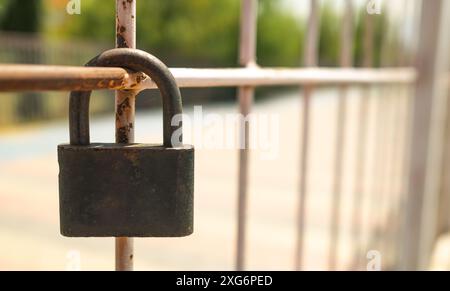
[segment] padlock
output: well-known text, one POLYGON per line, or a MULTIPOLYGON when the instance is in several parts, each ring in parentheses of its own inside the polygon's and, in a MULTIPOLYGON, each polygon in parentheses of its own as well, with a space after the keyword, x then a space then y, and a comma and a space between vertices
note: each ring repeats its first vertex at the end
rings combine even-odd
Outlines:
POLYGON ((87 66, 123 67, 133 71, 147 73, 157 85, 163 100, 163 123, 164 139, 162 145, 142 144, 126 144, 90 143, 89 130, 89 102, 91 92, 76 91, 71 93, 69 108, 70 144, 58 145, 60 215, 60 227, 62 235, 70 237, 178 237, 190 235, 193 231, 194 149, 191 145, 182 145, 182 126, 181 122, 182 112, 181 95, 174 78, 167 67, 155 57, 145 52, 131 49, 114 49, 103 53, 89 62, 87 66), (171 126, 173 116, 177 116, 176 126, 171 126))

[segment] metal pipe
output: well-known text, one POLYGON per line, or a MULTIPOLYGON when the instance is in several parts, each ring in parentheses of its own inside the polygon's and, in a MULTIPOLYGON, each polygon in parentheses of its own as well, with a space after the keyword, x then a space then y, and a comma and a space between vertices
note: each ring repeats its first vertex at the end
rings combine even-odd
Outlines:
MULTIPOLYGON (((371 112, 369 99, 371 94, 371 86, 365 86, 363 89, 363 96, 360 101, 359 112, 361 117, 359 121, 360 130, 358 130, 357 143, 357 153, 356 168, 363 171, 357 171, 355 177, 355 194, 360 196, 359 201, 364 201, 367 190, 365 189, 364 184, 366 177, 366 170, 365 149, 367 145, 368 134, 367 132, 369 119, 367 115, 362 118, 362 114, 371 112)), ((358 226, 354 227, 354 233, 359 232, 359 241, 355 241, 355 244, 360 244, 355 249, 353 265, 355 269, 358 269, 363 259, 363 248, 369 244, 371 234, 370 234, 370 221, 365 225, 363 219, 364 209, 359 211, 359 207, 356 203, 359 199, 355 199, 354 208, 358 210, 354 210, 353 220, 358 222, 358 226), (365 242, 361 231, 363 226, 364 227, 369 230, 366 234, 368 234, 365 242)), ((363 66, 368 70, 372 70, 374 55, 373 43, 374 33, 374 17, 369 14, 365 14, 363 45, 364 49, 363 66)), ((367 83, 367 85, 370 85, 374 83, 367 83)))
MULTIPOLYGON (((299 193, 299 198, 297 214, 297 238, 295 252, 295 270, 302 270, 303 266, 303 262, 306 218, 306 208, 308 188, 308 166, 309 144, 309 139, 310 102, 313 92, 313 84, 309 83, 304 87, 303 94, 303 108, 302 112, 303 120, 301 137, 300 166, 299 193)), ((307 67, 315 67, 318 65, 319 25, 319 14, 320 8, 317 0, 310 0, 310 13, 308 19, 306 39, 306 48, 304 54, 304 65, 307 67)))
POLYGON ((302 138, 301 140, 300 163, 299 196, 297 215, 297 238, 295 252, 295 270, 299 271, 303 269, 304 253, 305 230, 306 222, 306 201, 307 189, 308 168, 309 138, 310 102, 312 93, 312 89, 310 86, 306 86, 303 91, 302 116, 302 123, 301 134, 302 138))
MULTIPOLYGON (((249 137, 250 123, 245 121, 240 126, 240 144, 245 146, 239 152, 238 187, 237 235, 236 250, 236 260, 235 267, 239 272, 245 268, 245 253, 247 209, 248 191, 249 137)), ((258 0, 243 0, 241 7, 241 21, 240 44, 240 65, 250 68, 256 68, 256 37, 258 0)), ((246 86, 239 88, 238 96, 239 104, 239 111, 243 116, 247 116, 251 111, 254 95, 254 88, 246 86)))
MULTIPOLYGON (((398 96, 397 87, 391 86, 383 89, 382 96, 384 96, 386 103, 384 111, 386 115, 384 119, 386 123, 392 125, 383 129, 384 139, 381 143, 380 158, 376 159, 383 161, 380 167, 380 172, 377 176, 381 189, 377 196, 379 203, 379 209, 377 218, 380 235, 376 238, 375 245, 379 251, 383 253, 386 258, 384 261, 384 268, 392 268, 393 264, 391 255, 389 238, 390 230, 393 224, 388 217, 391 203, 394 196, 390 189, 390 183, 395 177, 391 170, 395 168, 395 157, 392 155, 397 143, 393 141, 396 137, 394 128, 399 124, 395 122, 395 100, 398 96)), ((380 66, 384 67, 393 66, 398 66, 402 55, 399 51, 399 46, 393 43, 392 39, 396 32, 390 24, 391 17, 387 15, 387 28, 383 36, 380 60, 380 66)))
POLYGON ((129 77, 127 71, 121 68, 104 68, 82 67, 48 66, 34 65, 0 65, 0 91, 53 90, 57 90, 76 91, 81 90, 88 91, 94 89, 112 89, 121 88, 129 77))
MULTIPOLYGON (((116 95, 115 105, 116 111, 116 143, 134 143, 135 101, 135 97, 138 91, 133 89, 131 90, 117 90, 116 95)), ((136 48, 136 0, 116 0, 116 48, 136 48)), ((133 271, 134 252, 133 239, 124 237, 117 237, 115 240, 116 266, 116 271, 133 271)))
MULTIPOLYGON (((340 87, 340 95, 338 99, 337 129, 335 149, 335 162, 333 188, 332 206, 330 226, 329 266, 331 270, 335 270, 337 268, 340 237, 341 196, 342 188, 343 165, 344 157, 344 146, 346 125, 347 105, 347 98, 348 88, 344 85, 340 87)), ((343 26, 341 34, 341 44, 340 67, 351 67, 353 64, 352 58, 353 44, 353 9, 352 0, 347 0, 345 3, 343 19, 343 26)))
POLYGON ((386 235, 383 248, 385 251, 382 253, 387 253, 388 265, 394 270, 398 264, 398 263, 395 257, 396 253, 396 237, 399 216, 397 212, 398 210, 398 203, 400 195, 400 190, 398 186, 401 181, 400 173, 401 161, 402 139, 403 123, 402 125, 404 106, 403 107, 404 89, 399 86, 392 89, 393 90, 391 98, 392 99, 391 120, 392 128, 390 140, 392 149, 390 152, 391 167, 390 174, 386 174, 388 183, 387 188, 388 201, 385 216, 383 219, 383 223, 386 235))
MULTIPOLYGON (((369 98, 361 98, 360 96, 358 107, 358 118, 357 141, 356 150, 354 195, 352 215, 352 234, 354 249, 353 247, 354 255, 352 266, 352 270, 358 270, 363 257, 363 251, 362 253, 363 243, 362 227, 363 225, 363 212, 365 188, 366 175, 365 158, 368 139, 368 134, 369 108, 369 98)), ((365 88, 363 88, 364 91, 369 91, 365 88)))
POLYGON ((391 240, 392 240, 393 256, 394 263, 393 268, 398 271, 401 267, 400 262, 401 238, 402 216, 404 209, 405 195, 407 190, 406 183, 408 164, 408 149, 410 137, 410 128, 412 100, 413 92, 411 86, 402 86, 401 89, 402 93, 400 97, 397 116, 398 130, 398 136, 399 144, 396 156, 398 156, 397 175, 398 178, 394 191, 396 199, 392 216, 395 222, 391 240))
POLYGON ((421 270, 426 267, 435 237, 435 220, 434 216, 436 211, 439 176, 434 169, 440 169, 441 151, 440 140, 442 136, 438 131, 442 129, 443 114, 445 114, 445 100, 442 96, 442 88, 437 81, 443 77, 444 69, 448 70, 447 64, 449 47, 448 36, 449 19, 444 14, 450 10, 449 1, 439 0, 422 1, 421 15, 420 40, 416 63, 419 78, 415 84, 415 90, 413 111, 412 134, 409 153, 408 196, 406 200, 405 215, 403 219, 403 229, 401 253, 402 261, 402 269, 409 270, 421 270))
POLYGON ((398 124, 395 119, 396 115, 396 105, 395 100, 400 94, 396 87, 385 87, 385 90, 382 94, 385 100, 384 111, 385 115, 384 119, 388 126, 384 127, 384 143, 381 139, 383 150, 383 154, 381 155, 379 160, 384 161, 380 167, 380 173, 377 175, 382 189, 378 195, 379 206, 378 221, 380 229, 380 237, 379 237, 376 245, 378 250, 387 256, 384 263, 385 268, 392 266, 390 251, 389 233, 393 223, 389 217, 391 207, 394 196, 389 186, 395 175, 392 171, 395 165, 392 147, 397 145, 395 132, 395 128, 398 124))
MULTIPOLYGON (((262 68, 250 67, 252 68, 228 69, 190 69, 176 68, 171 70, 176 79, 179 87, 214 87, 259 86, 288 85, 333 85, 356 84, 380 84, 403 83, 413 83, 416 78, 416 74, 413 68, 372 69, 360 68, 304 68, 298 69, 276 68, 262 68)), ((144 80, 135 88, 153 88, 155 87, 151 80, 144 80)))
MULTIPOLYGON (((386 98, 375 98, 374 100, 376 108, 374 113, 375 115, 374 141, 375 145, 373 149, 373 154, 374 160, 371 166, 371 175, 372 177, 369 202, 370 201, 368 212, 368 224, 369 236, 367 240, 366 250, 376 250, 381 252, 380 236, 383 234, 380 231, 380 220, 382 211, 381 209, 382 203, 381 203, 383 191, 382 179, 384 175, 384 165, 386 162, 385 157, 386 129, 389 125, 387 118, 388 116, 386 108, 386 98)), ((384 93, 381 87, 378 92, 384 93)))
MULTIPOLYGON (((198 69, 180 68, 172 68, 171 72, 177 81, 177 86, 185 88, 226 87, 244 87, 298 85, 314 85, 377 84, 412 84, 416 79, 417 75, 414 69, 410 68, 387 69, 337 68, 309 68, 297 69, 275 68, 253 68, 198 69)), ((39 65, 0 65, 0 91, 47 91, 51 90, 68 91, 80 90, 84 91, 108 89, 119 90, 119 89, 140 91, 146 89, 156 89, 156 84, 146 75, 140 72, 129 72, 123 68, 99 67, 94 68, 84 67, 53 66, 39 65)))

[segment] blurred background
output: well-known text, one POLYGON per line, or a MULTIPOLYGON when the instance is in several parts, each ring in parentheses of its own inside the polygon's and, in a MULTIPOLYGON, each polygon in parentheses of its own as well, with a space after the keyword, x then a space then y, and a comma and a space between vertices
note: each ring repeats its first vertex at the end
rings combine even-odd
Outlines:
MULTIPOLYGON (((20 63, 70 65, 82 65, 100 52, 112 47, 115 42, 115 29, 112 25, 115 21, 115 5, 105 1, 82 0, 82 15, 69 15, 66 11, 67 0, 10 1, 1 0, 0 9, 3 46, 0 50, 1 61, 5 63, 20 63)), ((172 1, 138 1, 137 6, 137 47, 156 55, 170 67, 238 67, 240 1, 215 1, 201 0, 193 2, 176 0, 172 1)), ((263 0, 259 2, 257 47, 258 63, 262 66, 295 67, 302 66, 306 23, 308 15, 308 1, 263 0)), ((49 94, 28 93, 22 96, 2 96, 0 124, 4 125, 63 118, 65 114, 66 98, 60 98, 61 93, 49 94)), ((320 66, 337 66, 339 62, 339 46, 342 5, 337 1, 324 1, 321 12, 319 62, 320 66)), ((395 20, 388 24, 387 13, 379 15, 375 20, 374 45, 374 62, 377 67, 381 64, 380 58, 383 42, 389 42, 389 47, 396 48, 403 44, 404 37, 413 42, 411 32, 403 34, 403 24, 398 17, 403 13, 408 13, 409 30, 413 30, 415 12, 412 5, 403 6, 396 4, 399 9, 395 20)), ((359 3, 355 17, 354 63, 358 66, 363 66, 363 47, 364 17, 367 13, 364 0, 359 3)), ((185 102, 190 102, 191 96, 195 96, 195 101, 232 101, 236 95, 234 89, 203 89, 185 92, 185 102)), ((94 99, 93 112, 106 112, 114 109, 109 96, 94 99)), ((384 56, 386 62, 398 66, 403 61, 397 59, 394 50, 389 49, 384 56)), ((139 98, 140 108, 153 105, 159 98, 139 98)), ((413 52, 408 42, 400 55, 404 62, 413 52)))
MULTIPOLYGON (((404 268, 402 249, 407 241, 404 227, 411 185, 411 154, 413 147, 416 86, 412 84, 346 86, 345 121, 339 111, 343 88, 330 85, 316 88, 311 99, 309 120, 307 194, 305 200, 304 240, 301 270, 330 270, 330 252, 335 252, 335 270, 363 270, 379 253, 383 270, 404 268), (339 237, 333 236, 333 212, 339 215, 339 237), (335 200, 337 186, 340 198, 335 200)), ((63 92, 0 93, 0 270, 65 270, 76 264, 83 270, 112 270, 114 265, 114 239, 68 239, 59 235, 57 144, 68 142, 68 93, 63 92)), ((276 114, 279 118, 279 155, 273 160, 262 160, 259 149, 250 150, 246 255, 246 270, 298 270, 298 213, 301 188, 301 150, 304 145, 302 88, 295 86, 257 88, 253 111, 262 114, 276 114)), ((115 45, 115 1, 81 0, 81 15, 69 15, 66 11, 67 0, 0 0, 0 63, 44 64, 81 66, 93 57, 115 45)), ((200 149, 196 152, 195 233, 191 237, 179 239, 136 239, 135 268, 145 270, 230 270, 234 269, 238 178, 238 151, 229 149, 200 149)), ((137 47, 155 55, 170 67, 217 68, 238 66, 241 1, 237 0, 139 0, 137 4, 137 47)), ((368 14, 366 0, 354 0, 353 8, 352 64, 356 67, 413 67, 417 65, 417 53, 420 46, 421 1, 405 0, 381 1, 381 14, 368 14)), ((446 112, 433 110, 430 130, 429 158, 426 197, 436 197, 433 210, 426 213, 424 229, 432 228, 421 250, 421 269, 450 269, 450 213, 448 151, 450 122, 446 112)), ((257 61, 261 67, 303 67, 310 11, 310 0, 258 0, 257 61)), ((346 14, 345 0, 321 0, 319 4, 318 67, 337 67, 341 65, 341 34, 346 14)), ((238 112, 236 88, 182 89, 184 111, 192 117, 195 105, 202 105, 205 114, 212 113, 222 116, 238 112)), ((137 100, 136 140, 140 142, 158 142, 162 136, 161 103, 155 90, 141 92, 137 100)), ((110 142, 114 140, 114 92, 101 91, 94 94, 91 104, 91 131, 94 141, 110 142)), ((449 84, 435 103, 446 109, 449 84)), ((217 124, 200 125, 205 131, 221 130, 217 124)), ((185 129, 186 140, 196 144, 192 131, 185 129)), ((448 27, 442 26, 441 38, 450 36, 448 27)), ((446 62, 446 81, 450 66, 446 62)))

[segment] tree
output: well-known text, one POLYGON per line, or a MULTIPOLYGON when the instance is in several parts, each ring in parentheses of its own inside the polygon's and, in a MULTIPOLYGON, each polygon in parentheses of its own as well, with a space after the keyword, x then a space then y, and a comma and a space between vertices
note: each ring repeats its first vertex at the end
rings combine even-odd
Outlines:
POLYGON ((257 39, 258 57, 258 63, 263 66, 275 66, 298 67, 302 62, 304 35, 305 31, 301 21, 288 11, 282 9, 278 1, 268 0, 260 0, 260 9, 258 19, 258 35, 257 39))
POLYGON ((40 0, 35 0, 31 1, 27 0, 21 0, 7 1, 3 0, 1 2, 3 9, 3 16, 1 20, 0 25, 1 30, 6 31, 24 32, 31 33, 36 33, 40 31, 42 8, 40 0))
MULTIPOLYGON (((173 0, 167 1, 153 0, 137 1, 137 46, 156 55, 170 66, 188 66, 192 67, 219 66, 237 66, 239 33, 240 9, 240 1, 231 0, 173 0)), ((299 63, 303 38, 302 26, 295 16, 280 8, 279 1, 271 0, 260 0, 260 9, 258 23, 258 59, 262 65, 297 66, 299 63)), ((48 32, 55 37, 72 39, 75 37, 113 44, 115 35, 114 24, 115 6, 113 1, 82 0, 82 17, 66 16, 64 21, 58 25, 50 25, 48 32)))
MULTIPOLYGON (((6 1, 2 1, 4 9, 0 23, 0 28, 4 31, 27 33, 37 33, 40 31, 41 23, 42 8, 40 0, 32 0, 34 1, 22 0, 6 1)), ((42 117, 43 113, 43 103, 41 94, 33 92, 29 92, 19 95, 17 111, 18 119, 34 119, 42 117)), ((17 61, 21 63, 30 63, 37 60, 36 59, 30 60, 27 54, 21 54, 17 61)))

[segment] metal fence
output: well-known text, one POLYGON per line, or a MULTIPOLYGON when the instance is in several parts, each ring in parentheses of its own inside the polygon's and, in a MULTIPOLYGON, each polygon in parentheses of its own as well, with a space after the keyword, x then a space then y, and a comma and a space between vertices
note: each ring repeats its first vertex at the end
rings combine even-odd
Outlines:
MULTIPOLYGON (((307 67, 295 69, 262 68, 257 65, 256 42, 258 0, 242 0, 240 47, 240 68, 218 69, 196 69, 176 68, 171 70, 180 87, 238 87, 239 112, 247 116, 252 110, 255 87, 271 85, 297 85, 301 87, 302 109, 302 124, 298 192, 297 242, 293 258, 293 269, 300 270, 307 268, 304 263, 306 227, 308 220, 310 153, 311 105, 315 90, 324 85, 336 86, 338 93, 338 109, 336 123, 336 141, 334 145, 333 180, 330 215, 328 266, 331 270, 340 269, 339 256, 344 230, 351 233, 351 249, 353 261, 349 269, 365 269, 363 262, 369 250, 377 250, 383 253, 385 269, 426 269, 434 244, 439 234, 449 230, 449 196, 447 159, 449 117, 447 112, 448 74, 449 43, 448 36, 450 5, 444 0, 411 1, 420 14, 417 52, 412 63, 401 61, 403 68, 372 68, 373 52, 373 23, 375 15, 367 14, 364 37, 364 68, 354 68, 352 63, 353 15, 355 9, 351 0, 345 1, 341 39, 340 68, 317 68, 320 10, 319 1, 311 0, 304 60, 307 67), (361 97, 357 109, 358 122, 356 146, 352 154, 354 183, 351 190, 353 194, 350 219, 342 221, 342 193, 345 171, 345 136, 347 129, 349 86, 360 86, 361 97)), ((140 73, 131 73, 121 68, 100 68, 3 65, 0 74, 0 91, 47 90, 76 90, 117 89, 117 103, 133 98, 141 90, 156 87, 151 79, 140 73)), ((246 270, 249 163, 249 136, 252 124, 246 123, 240 128, 245 148, 239 151, 237 202, 237 233, 235 269, 246 270)), ((117 24, 127 27, 116 46, 135 48, 135 36, 135 2, 129 0, 126 5, 117 1, 117 24)), ((116 238, 116 269, 121 270, 132 270, 133 249, 132 238, 116 238)), ((124 116, 120 116, 121 124, 134 124, 134 106, 124 116)), ((116 139, 133 143, 133 130, 124 137, 118 131, 116 139)))
MULTIPOLYGON (((98 43, 94 43, 78 41, 52 41, 36 35, 23 33, 1 32, 0 37, 0 41, 3 45, 0 49, 0 63, 62 65, 77 66, 84 63, 88 59, 102 51, 106 50, 108 46, 98 43)), ((68 101, 64 92, 48 92, 44 93, 30 92, 11 92, 9 93, 3 93, 0 99, 0 127, 7 127, 13 124, 44 120, 48 120, 65 117, 65 111, 68 101)), ((99 97, 93 100, 92 112, 103 112, 109 109, 111 97, 107 91, 101 93, 99 97)))

